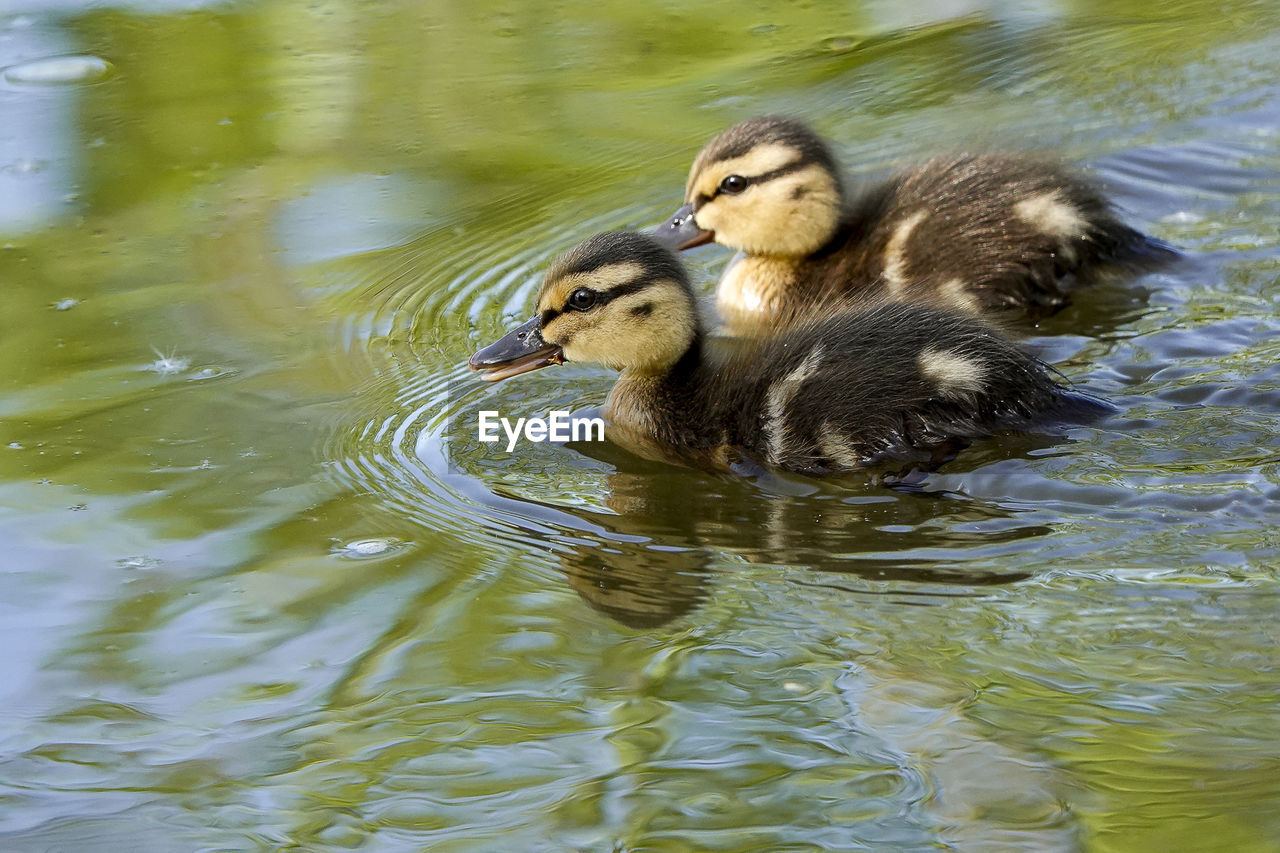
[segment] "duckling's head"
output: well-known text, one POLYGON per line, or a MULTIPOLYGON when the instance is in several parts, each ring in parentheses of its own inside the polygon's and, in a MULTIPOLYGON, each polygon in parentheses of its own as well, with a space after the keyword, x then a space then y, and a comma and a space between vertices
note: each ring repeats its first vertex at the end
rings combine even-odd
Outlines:
POLYGON ((651 237, 633 232, 610 232, 594 236, 555 260, 545 275, 538 298, 536 316, 495 343, 473 354, 469 363, 473 370, 484 370, 483 380, 496 381, 563 361, 599 363, 634 376, 659 375, 670 369, 691 347, 700 334, 696 303, 685 271, 675 255, 651 237))
POLYGON ((839 167, 827 144, 806 125, 791 119, 766 115, 741 122, 712 139, 696 158, 689 175, 685 198, 686 204, 654 233, 664 244, 679 250, 713 241, 754 255, 797 258, 811 254, 829 241, 839 225, 843 204, 839 167))

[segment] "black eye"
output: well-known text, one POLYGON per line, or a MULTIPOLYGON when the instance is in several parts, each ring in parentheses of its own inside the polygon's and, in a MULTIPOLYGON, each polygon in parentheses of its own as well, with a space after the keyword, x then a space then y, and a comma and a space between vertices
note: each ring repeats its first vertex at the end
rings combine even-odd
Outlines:
POLYGON ((591 308, 596 302, 597 296, 595 291, 585 288, 581 288, 574 291, 570 296, 568 300, 568 307, 574 310, 581 311, 585 311, 591 308))
POLYGON ((736 175, 730 175, 722 180, 719 186, 719 190, 724 193, 735 194, 742 192, 748 185, 746 178, 736 175))

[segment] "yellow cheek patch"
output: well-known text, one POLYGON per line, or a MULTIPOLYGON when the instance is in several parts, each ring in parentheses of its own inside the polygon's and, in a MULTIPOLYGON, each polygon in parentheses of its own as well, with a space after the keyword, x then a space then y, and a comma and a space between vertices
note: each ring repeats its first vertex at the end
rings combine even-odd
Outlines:
POLYGON ((810 164, 761 183, 742 195, 720 195, 700 208, 696 216, 697 226, 714 232, 718 243, 756 255, 787 257, 801 257, 817 249, 831 237, 839 221, 841 206, 839 190, 831 175, 819 164, 810 164))
POLYGON ((562 346, 569 341, 584 327, 583 314, 574 312, 557 315, 541 329, 543 340, 562 346))

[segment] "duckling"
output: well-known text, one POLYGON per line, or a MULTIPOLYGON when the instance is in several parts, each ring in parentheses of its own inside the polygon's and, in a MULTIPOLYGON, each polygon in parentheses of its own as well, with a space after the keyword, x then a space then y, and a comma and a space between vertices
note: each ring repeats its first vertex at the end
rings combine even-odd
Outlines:
POLYGON ((890 462, 940 462, 971 440, 1000 431, 1102 413, 1106 404, 1065 390, 1049 376, 1043 364, 976 318, 922 303, 887 303, 799 323, 773 336, 719 342, 705 334, 687 273, 675 255, 649 235, 614 231, 592 237, 552 263, 541 285, 536 316, 470 358, 470 366, 492 382, 565 361, 600 363, 621 372, 605 403, 606 436, 643 455, 721 470, 756 471, 763 465, 817 476, 847 472, 890 462))
POLYGON ((1099 190, 1083 178, 1057 166, 1018 154, 959 154, 933 159, 857 196, 847 191, 831 148, 804 123, 770 115, 743 121, 711 140, 696 158, 688 177, 685 205, 654 232, 668 247, 683 249, 714 241, 744 253, 724 273, 717 290, 717 308, 732 333, 754 332, 848 299, 883 298, 929 302, 987 318, 1048 315, 1066 304, 1071 290, 1109 268, 1144 268, 1177 256, 1175 251, 1120 222, 1099 190))

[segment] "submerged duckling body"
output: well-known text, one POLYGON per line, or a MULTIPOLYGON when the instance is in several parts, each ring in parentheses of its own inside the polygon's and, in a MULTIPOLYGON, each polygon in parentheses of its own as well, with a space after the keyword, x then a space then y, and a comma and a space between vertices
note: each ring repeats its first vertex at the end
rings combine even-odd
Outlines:
POLYGON ((535 318, 472 357, 469 364, 493 381, 563 361, 599 362, 622 372, 604 407, 610 437, 643 453, 721 469, 746 461, 814 475, 846 472, 894 461, 938 461, 972 440, 998 431, 1099 414, 1106 406, 1059 387, 1039 361, 977 319, 928 305, 894 302, 803 323, 777 335, 719 348, 703 332, 686 272, 673 254, 649 237, 626 231, 596 235, 556 261, 544 278, 535 318))
POLYGON ((654 234, 672 248, 687 248, 713 240, 744 253, 725 271, 717 290, 717 308, 732 332, 751 332, 789 322, 844 301, 887 299, 929 302, 979 316, 1044 315, 1064 306, 1072 290, 1109 269, 1153 265, 1177 253, 1120 222, 1094 184, 1059 166, 1016 154, 956 155, 936 158, 857 195, 846 191, 835 158, 824 141, 803 124, 785 118, 761 117, 739 123, 708 143, 691 168, 684 207, 654 234))

